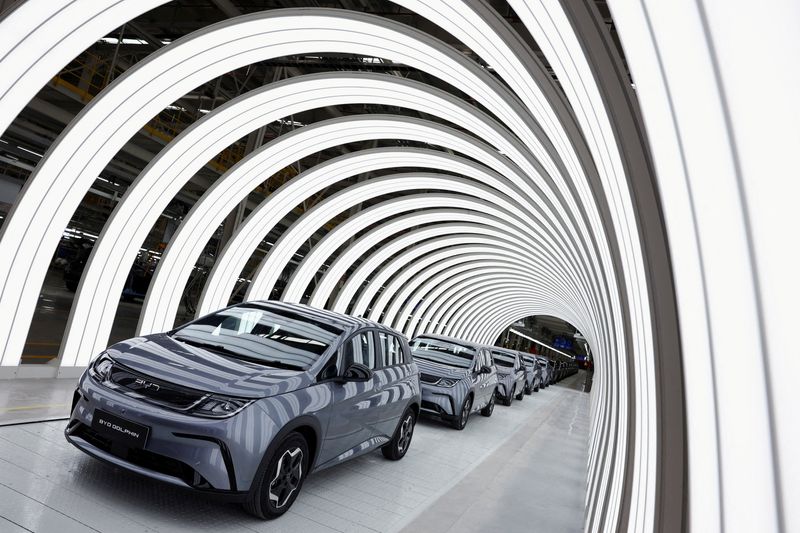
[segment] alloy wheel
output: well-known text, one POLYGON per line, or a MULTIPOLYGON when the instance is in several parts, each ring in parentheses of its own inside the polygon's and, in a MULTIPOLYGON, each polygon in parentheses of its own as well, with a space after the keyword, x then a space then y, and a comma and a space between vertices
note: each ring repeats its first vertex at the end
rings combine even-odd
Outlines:
POLYGON ((400 426, 400 432, 398 440, 398 451, 401 455, 406 451, 411 441, 414 428, 413 419, 412 415, 408 414, 400 426))
POLYGON ((276 474, 270 483, 269 494, 269 498, 274 504, 276 508, 280 508, 284 506, 294 492, 299 486, 302 479, 302 474, 303 452, 298 446, 285 451, 279 460, 276 469, 276 474))

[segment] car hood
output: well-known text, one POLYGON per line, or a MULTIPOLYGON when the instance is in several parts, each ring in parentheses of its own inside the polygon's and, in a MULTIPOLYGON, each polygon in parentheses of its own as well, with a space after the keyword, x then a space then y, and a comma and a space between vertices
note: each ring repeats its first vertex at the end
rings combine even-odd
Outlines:
POLYGON ((157 334, 130 339, 111 346, 106 351, 114 360, 134 371, 164 382, 212 393, 245 398, 261 398, 281 394, 306 387, 313 381, 307 372, 273 368, 225 356, 177 341, 164 334, 157 334))
POLYGON ((421 374, 423 373, 438 377, 462 378, 468 376, 469 372, 467 369, 461 369, 442 364, 416 358, 414 360, 418 367, 421 374))

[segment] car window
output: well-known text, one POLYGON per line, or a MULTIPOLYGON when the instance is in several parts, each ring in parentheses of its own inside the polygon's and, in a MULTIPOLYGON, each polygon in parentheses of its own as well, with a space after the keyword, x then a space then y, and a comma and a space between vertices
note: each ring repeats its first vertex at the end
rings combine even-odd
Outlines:
POLYGON ((385 367, 402 364, 404 363, 404 355, 400 339, 396 336, 379 330, 378 335, 379 343, 381 350, 381 358, 382 366, 385 367))
POLYGON ((419 337, 412 340, 411 348, 414 359, 422 359, 459 368, 470 368, 477 353, 475 349, 469 346, 446 340, 423 337, 419 337))
POLYGON ((515 365, 516 358, 510 355, 497 351, 493 351, 492 354, 496 365, 511 368, 513 368, 515 365))
POLYGON ((376 353, 374 339, 371 331, 364 331, 353 336, 345 345, 343 349, 340 371, 344 371, 349 366, 354 363, 359 363, 364 365, 371 369, 376 369, 376 353))

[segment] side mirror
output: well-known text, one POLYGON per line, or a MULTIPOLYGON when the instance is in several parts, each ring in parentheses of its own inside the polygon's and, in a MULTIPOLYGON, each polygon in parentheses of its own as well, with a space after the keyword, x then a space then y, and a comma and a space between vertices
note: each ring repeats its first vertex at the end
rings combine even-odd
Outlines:
POLYGON ((491 372, 491 367, 487 366, 488 365, 484 365, 479 369, 478 373, 481 374, 490 374, 491 372))
POLYGON ((337 380, 341 382, 364 382, 369 381, 372 377, 373 373, 371 369, 364 365, 359 363, 352 363, 345 369, 343 373, 337 380))

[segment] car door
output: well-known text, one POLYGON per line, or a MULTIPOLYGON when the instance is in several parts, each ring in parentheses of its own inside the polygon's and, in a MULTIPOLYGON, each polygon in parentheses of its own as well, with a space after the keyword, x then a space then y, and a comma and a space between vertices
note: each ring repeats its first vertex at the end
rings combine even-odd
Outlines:
POLYGON ((488 351, 480 348, 475 359, 475 365, 473 369, 473 376, 476 376, 477 384, 475 393, 476 397, 475 404, 478 407, 483 407, 488 403, 493 392, 493 387, 490 387, 492 373, 485 374, 480 372, 483 366, 487 366, 491 367, 489 364, 488 351))
POLYGON ((389 332, 381 330, 375 330, 378 351, 379 365, 376 375, 381 392, 379 404, 376 409, 376 431, 379 436, 391 438, 402 415, 410 399, 414 394, 414 387, 411 381, 410 354, 405 353, 403 344, 399 337, 389 332))
POLYGON ((377 374, 377 356, 374 336, 371 329, 359 330, 344 342, 338 353, 336 363, 336 375, 341 375, 351 363, 360 363, 373 370, 372 378, 363 382, 340 382, 333 378, 325 381, 332 397, 326 433, 320 450, 318 464, 326 466, 349 458, 364 452, 374 445, 376 414, 375 408, 380 402, 380 378, 377 374))

